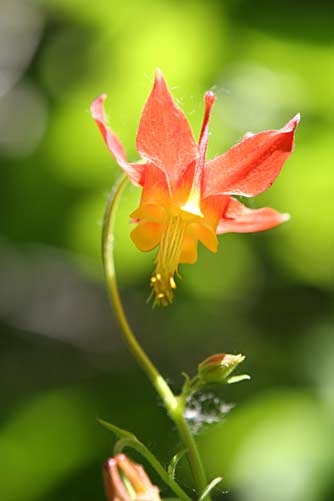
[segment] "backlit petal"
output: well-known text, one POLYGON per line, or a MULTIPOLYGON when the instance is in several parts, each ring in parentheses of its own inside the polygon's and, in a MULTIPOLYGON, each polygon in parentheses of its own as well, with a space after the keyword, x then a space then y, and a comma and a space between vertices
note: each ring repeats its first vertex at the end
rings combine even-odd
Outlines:
POLYGON ((217 252, 218 245, 218 241, 216 235, 213 231, 199 223, 193 223, 188 226, 188 231, 192 236, 200 241, 204 245, 212 252, 217 252))
POLYGON ((98 126, 106 144, 109 150, 118 164, 124 171, 135 185, 142 185, 145 168, 145 164, 139 163, 127 163, 125 151, 118 137, 110 128, 107 123, 108 121, 104 109, 104 102, 107 96, 103 94, 96 99, 95 99, 91 106, 91 113, 93 118, 98 126))
POLYGON ((162 232, 163 225, 153 222, 145 222, 143 223, 139 223, 136 228, 133 229, 130 235, 133 241, 139 250, 146 252, 150 251, 156 247, 160 243, 162 232))
POLYGON ((174 203, 180 207, 181 207, 187 202, 193 182, 196 163, 195 161, 189 164, 187 168, 184 172, 182 176, 178 181, 176 189, 173 198, 174 203))
POLYGON ((137 149, 141 156, 149 162, 153 163, 166 173, 170 189, 173 190, 178 179, 180 178, 187 167, 197 156, 197 146, 195 142, 188 122, 185 116, 175 103, 159 70, 157 70, 154 85, 152 91, 144 108, 139 127, 137 138, 137 149))
POLYGON ((143 204, 132 213, 130 214, 130 218, 136 222, 140 221, 140 220, 145 222, 150 221, 159 223, 163 224, 165 222, 167 215, 166 211, 163 206, 155 204, 143 204))
POLYGON ((284 163, 293 151, 294 143, 294 132, 300 118, 298 114, 280 130, 266 131, 251 136, 237 144, 224 154, 206 163, 206 169, 204 177, 204 197, 216 194, 233 194, 247 196, 247 197, 254 196, 264 191, 271 186, 278 175, 284 163))
POLYGON ((271 208, 251 209, 245 206, 237 200, 230 198, 230 202, 223 218, 219 221, 217 229, 217 234, 232 232, 242 233, 263 231, 276 226, 288 220, 290 215, 280 213, 271 208))
POLYGON ((190 235, 186 234, 183 241, 180 257, 179 262, 182 263, 192 264, 196 262, 197 260, 197 250, 198 240, 190 235))
POLYGON ((171 199, 169 191, 165 173, 152 163, 148 163, 145 170, 143 181, 143 189, 140 204, 151 204, 168 205, 171 203, 171 199))
POLYGON ((211 227, 212 229, 216 229, 218 222, 220 218, 225 212, 228 205, 231 197, 227 195, 218 195, 214 196, 210 196, 202 201, 201 207, 202 211, 205 216, 204 221, 205 219, 205 225, 211 227))

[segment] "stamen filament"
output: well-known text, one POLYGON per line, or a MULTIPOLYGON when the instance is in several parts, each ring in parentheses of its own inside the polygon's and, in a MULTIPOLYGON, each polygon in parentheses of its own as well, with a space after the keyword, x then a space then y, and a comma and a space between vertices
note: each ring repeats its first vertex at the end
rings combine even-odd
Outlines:
POLYGON ((185 231, 187 224, 181 216, 172 216, 167 220, 161 239, 159 251, 156 260, 156 268, 154 273, 151 278, 150 283, 155 295, 155 299, 154 304, 161 304, 165 306, 172 303, 174 295, 173 291, 176 289, 176 284, 174 279, 174 275, 177 271, 180 258, 185 231))

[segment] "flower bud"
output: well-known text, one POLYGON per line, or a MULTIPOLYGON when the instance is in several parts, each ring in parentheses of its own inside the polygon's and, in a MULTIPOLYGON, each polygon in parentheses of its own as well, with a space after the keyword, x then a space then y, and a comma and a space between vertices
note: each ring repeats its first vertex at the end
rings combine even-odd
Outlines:
POLYGON ((199 364, 198 369, 198 375, 201 382, 205 384, 221 383, 225 383, 228 377, 232 372, 246 357, 240 354, 236 355, 226 354, 216 354, 209 357, 199 364))
POLYGON ((125 454, 119 454, 110 459, 105 463, 103 471, 105 491, 108 501, 161 501, 158 488, 152 484, 143 467, 133 462, 125 454))

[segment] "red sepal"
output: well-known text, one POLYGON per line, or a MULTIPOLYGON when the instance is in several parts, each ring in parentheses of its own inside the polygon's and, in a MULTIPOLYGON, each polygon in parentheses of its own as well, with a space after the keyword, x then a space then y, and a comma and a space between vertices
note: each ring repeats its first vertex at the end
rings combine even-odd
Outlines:
POLYGON ((175 103, 170 93, 160 70, 157 70, 153 88, 144 108, 140 122, 136 142, 138 151, 144 159, 160 168, 166 175, 170 190, 174 190, 177 182, 181 177, 189 164, 197 158, 197 146, 193 137, 191 129, 185 115, 175 103))
POLYGON ((220 194, 239 195, 250 197, 261 193, 270 187, 278 175, 284 163, 293 151, 294 143, 294 131, 300 119, 299 113, 281 129, 262 132, 248 137, 219 157, 207 162, 203 185, 204 189, 203 197, 220 194))
POLYGON ((104 109, 104 102, 106 98, 106 94, 103 94, 94 100, 91 106, 91 112, 92 116, 99 128, 105 142, 109 150, 118 164, 124 171, 135 185, 142 185, 144 176, 145 164, 141 163, 129 163, 127 162, 124 148, 116 134, 111 130, 107 123, 107 118, 104 109))
POLYGON ((221 234, 230 232, 243 233, 263 231, 274 227, 290 219, 289 214, 280 213, 270 208, 250 209, 237 200, 231 197, 223 217, 219 221, 217 229, 217 234, 221 234))

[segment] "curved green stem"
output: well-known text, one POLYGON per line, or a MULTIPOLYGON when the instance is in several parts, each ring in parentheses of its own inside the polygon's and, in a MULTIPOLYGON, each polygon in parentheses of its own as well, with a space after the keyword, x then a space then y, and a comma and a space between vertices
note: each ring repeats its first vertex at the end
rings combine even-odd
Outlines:
POLYGON ((102 241, 103 264, 111 300, 113 305, 121 328, 131 352, 147 375, 155 388, 165 403, 168 411, 173 413, 177 407, 177 403, 176 399, 168 385, 157 370, 141 347, 130 327, 125 314, 120 297, 117 284, 113 255, 114 241, 114 231, 113 231, 116 209, 121 195, 128 181, 127 177, 124 174, 116 185, 112 193, 106 209, 103 228, 102 241))
MULTIPOLYGON (((187 451, 188 458, 197 493, 200 494, 205 488, 207 484, 206 476, 196 444, 184 416, 184 402, 176 397, 165 380, 150 360, 138 342, 127 320, 120 297, 117 284, 115 269, 113 252, 114 248, 114 226, 116 210, 119 200, 128 180, 124 174, 115 186, 107 205, 104 219, 102 239, 102 251, 104 268, 110 297, 112 303, 121 328, 129 348, 139 364, 145 372, 164 403, 169 415, 174 422, 187 451)), ((205 498, 209 501, 210 497, 205 498)))
POLYGON ((115 453, 117 454, 123 451, 126 447, 130 447, 134 449, 139 453, 142 454, 151 465, 160 477, 170 488, 179 498, 182 501, 191 501, 191 499, 168 473, 157 460, 153 454, 144 446, 140 442, 125 438, 118 441, 115 446, 115 453))

